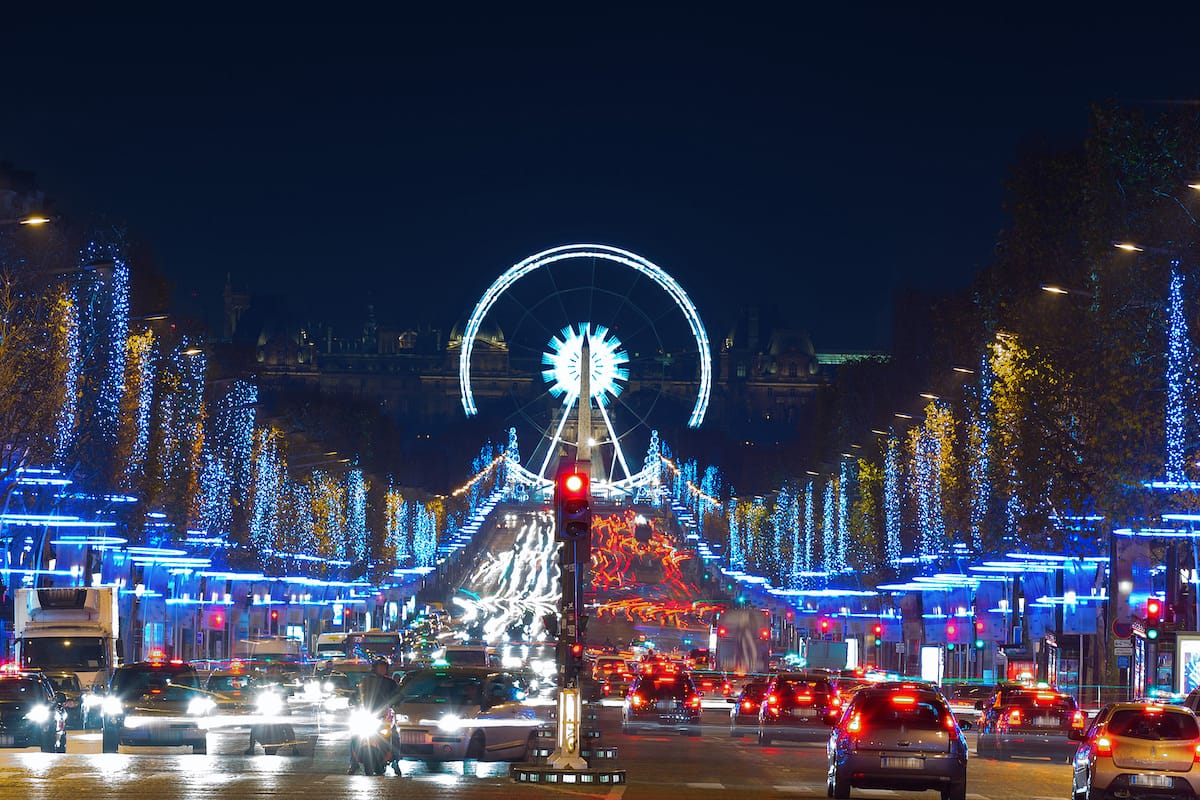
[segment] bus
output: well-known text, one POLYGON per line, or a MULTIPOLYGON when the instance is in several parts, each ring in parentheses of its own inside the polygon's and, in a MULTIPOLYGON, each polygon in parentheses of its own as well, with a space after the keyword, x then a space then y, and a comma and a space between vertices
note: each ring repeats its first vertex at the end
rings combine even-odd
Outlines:
POLYGON ((767 673, 770 655, 770 616, 767 610, 748 607, 737 607, 722 612, 714 622, 710 636, 710 656, 716 670, 744 673, 767 673))
POLYGON ((400 664, 403 660, 403 635, 397 631, 385 631, 377 629, 372 630, 347 632, 343 644, 346 658, 363 658, 382 657, 394 664, 400 664))
POLYGON ((345 641, 347 636, 346 632, 326 632, 318 635, 313 655, 317 659, 344 659, 348 655, 345 641))

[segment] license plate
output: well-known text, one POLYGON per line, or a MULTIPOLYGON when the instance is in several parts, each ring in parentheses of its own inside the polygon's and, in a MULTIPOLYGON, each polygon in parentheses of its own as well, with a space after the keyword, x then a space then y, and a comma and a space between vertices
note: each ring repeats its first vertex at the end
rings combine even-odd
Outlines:
POLYGON ((793 709, 791 712, 791 716, 795 719, 805 720, 813 718, 815 716, 811 711, 802 709, 793 709))
POLYGON ((1037 717, 1033 720, 1035 725, 1041 727, 1058 727, 1058 720, 1053 717, 1037 717))
POLYGON ((1173 779, 1169 776, 1149 774, 1131 774, 1130 779, 1130 785, 1143 786, 1153 788, 1170 788, 1173 784, 1173 779))
POLYGON ((923 759, 916 757, 881 757, 881 766, 885 768, 910 769, 921 769, 924 765, 923 759))

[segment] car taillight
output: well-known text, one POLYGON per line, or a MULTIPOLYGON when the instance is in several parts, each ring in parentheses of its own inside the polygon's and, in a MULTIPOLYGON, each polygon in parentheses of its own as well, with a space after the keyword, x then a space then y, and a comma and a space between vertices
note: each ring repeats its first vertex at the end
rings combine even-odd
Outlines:
POLYGON ((779 704, 779 699, 777 695, 773 694, 769 694, 766 698, 766 703, 771 706, 775 706, 779 704))
POLYGON ((957 730, 957 725, 956 720, 953 714, 949 714, 944 717, 944 725, 946 729, 953 732, 957 730))
POLYGON ((915 697, 907 695, 893 695, 891 699, 893 704, 902 705, 914 705, 916 701, 915 697))
POLYGON ((1019 709, 1012 709, 1008 716, 1008 724, 1015 726, 1021 724, 1021 714, 1019 709))
POLYGON ((853 735, 856 735, 862 732, 862 724, 861 715, 856 713, 848 722, 846 726, 846 732, 853 735))
POLYGON ((692 694, 689 699, 689 705, 693 708, 700 708, 702 703, 702 696, 698 694, 692 694))
POLYGON ((631 706, 636 707, 641 706, 644 701, 642 697, 636 693, 632 693, 629 698, 631 706))
POLYGON ((1200 763, 1200 743, 1194 747, 1194 763, 1200 763))
POLYGON ((1076 711, 1073 716, 1071 726, 1073 728, 1082 730, 1086 725, 1086 716, 1080 711, 1076 711))
POLYGON ((797 702, 806 703, 811 703, 813 699, 813 695, 810 693, 797 693, 795 697, 797 702))
POLYGON ((1093 745, 1094 752, 1097 756, 1112 757, 1112 742, 1107 736, 1100 736, 1095 741, 1093 745))
POLYGON ((750 711, 754 709, 755 705, 752 701, 748 700, 742 700, 742 706, 743 710, 750 711))

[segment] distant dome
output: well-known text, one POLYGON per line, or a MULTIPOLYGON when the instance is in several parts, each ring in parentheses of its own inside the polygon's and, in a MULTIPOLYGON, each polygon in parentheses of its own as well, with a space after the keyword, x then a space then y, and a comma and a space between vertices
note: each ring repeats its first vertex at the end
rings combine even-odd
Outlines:
MULTIPOLYGON (((503 332, 495 322, 485 318, 482 322, 476 335, 476 344, 486 344, 499 348, 507 348, 506 339, 503 332)), ((461 347, 464 333, 467 322, 459 320, 452 329, 449 338, 449 347, 461 347)))

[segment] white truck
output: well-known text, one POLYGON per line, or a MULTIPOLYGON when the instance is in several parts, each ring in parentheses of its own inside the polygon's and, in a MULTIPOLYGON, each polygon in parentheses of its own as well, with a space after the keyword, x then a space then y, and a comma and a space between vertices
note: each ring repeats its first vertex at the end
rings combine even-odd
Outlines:
POLYGON ((98 677, 105 678, 117 665, 117 644, 119 636, 119 619, 116 586, 111 586, 89 587, 19 588, 15 594, 14 619, 17 663, 23 668, 74 672, 85 691, 98 677))

